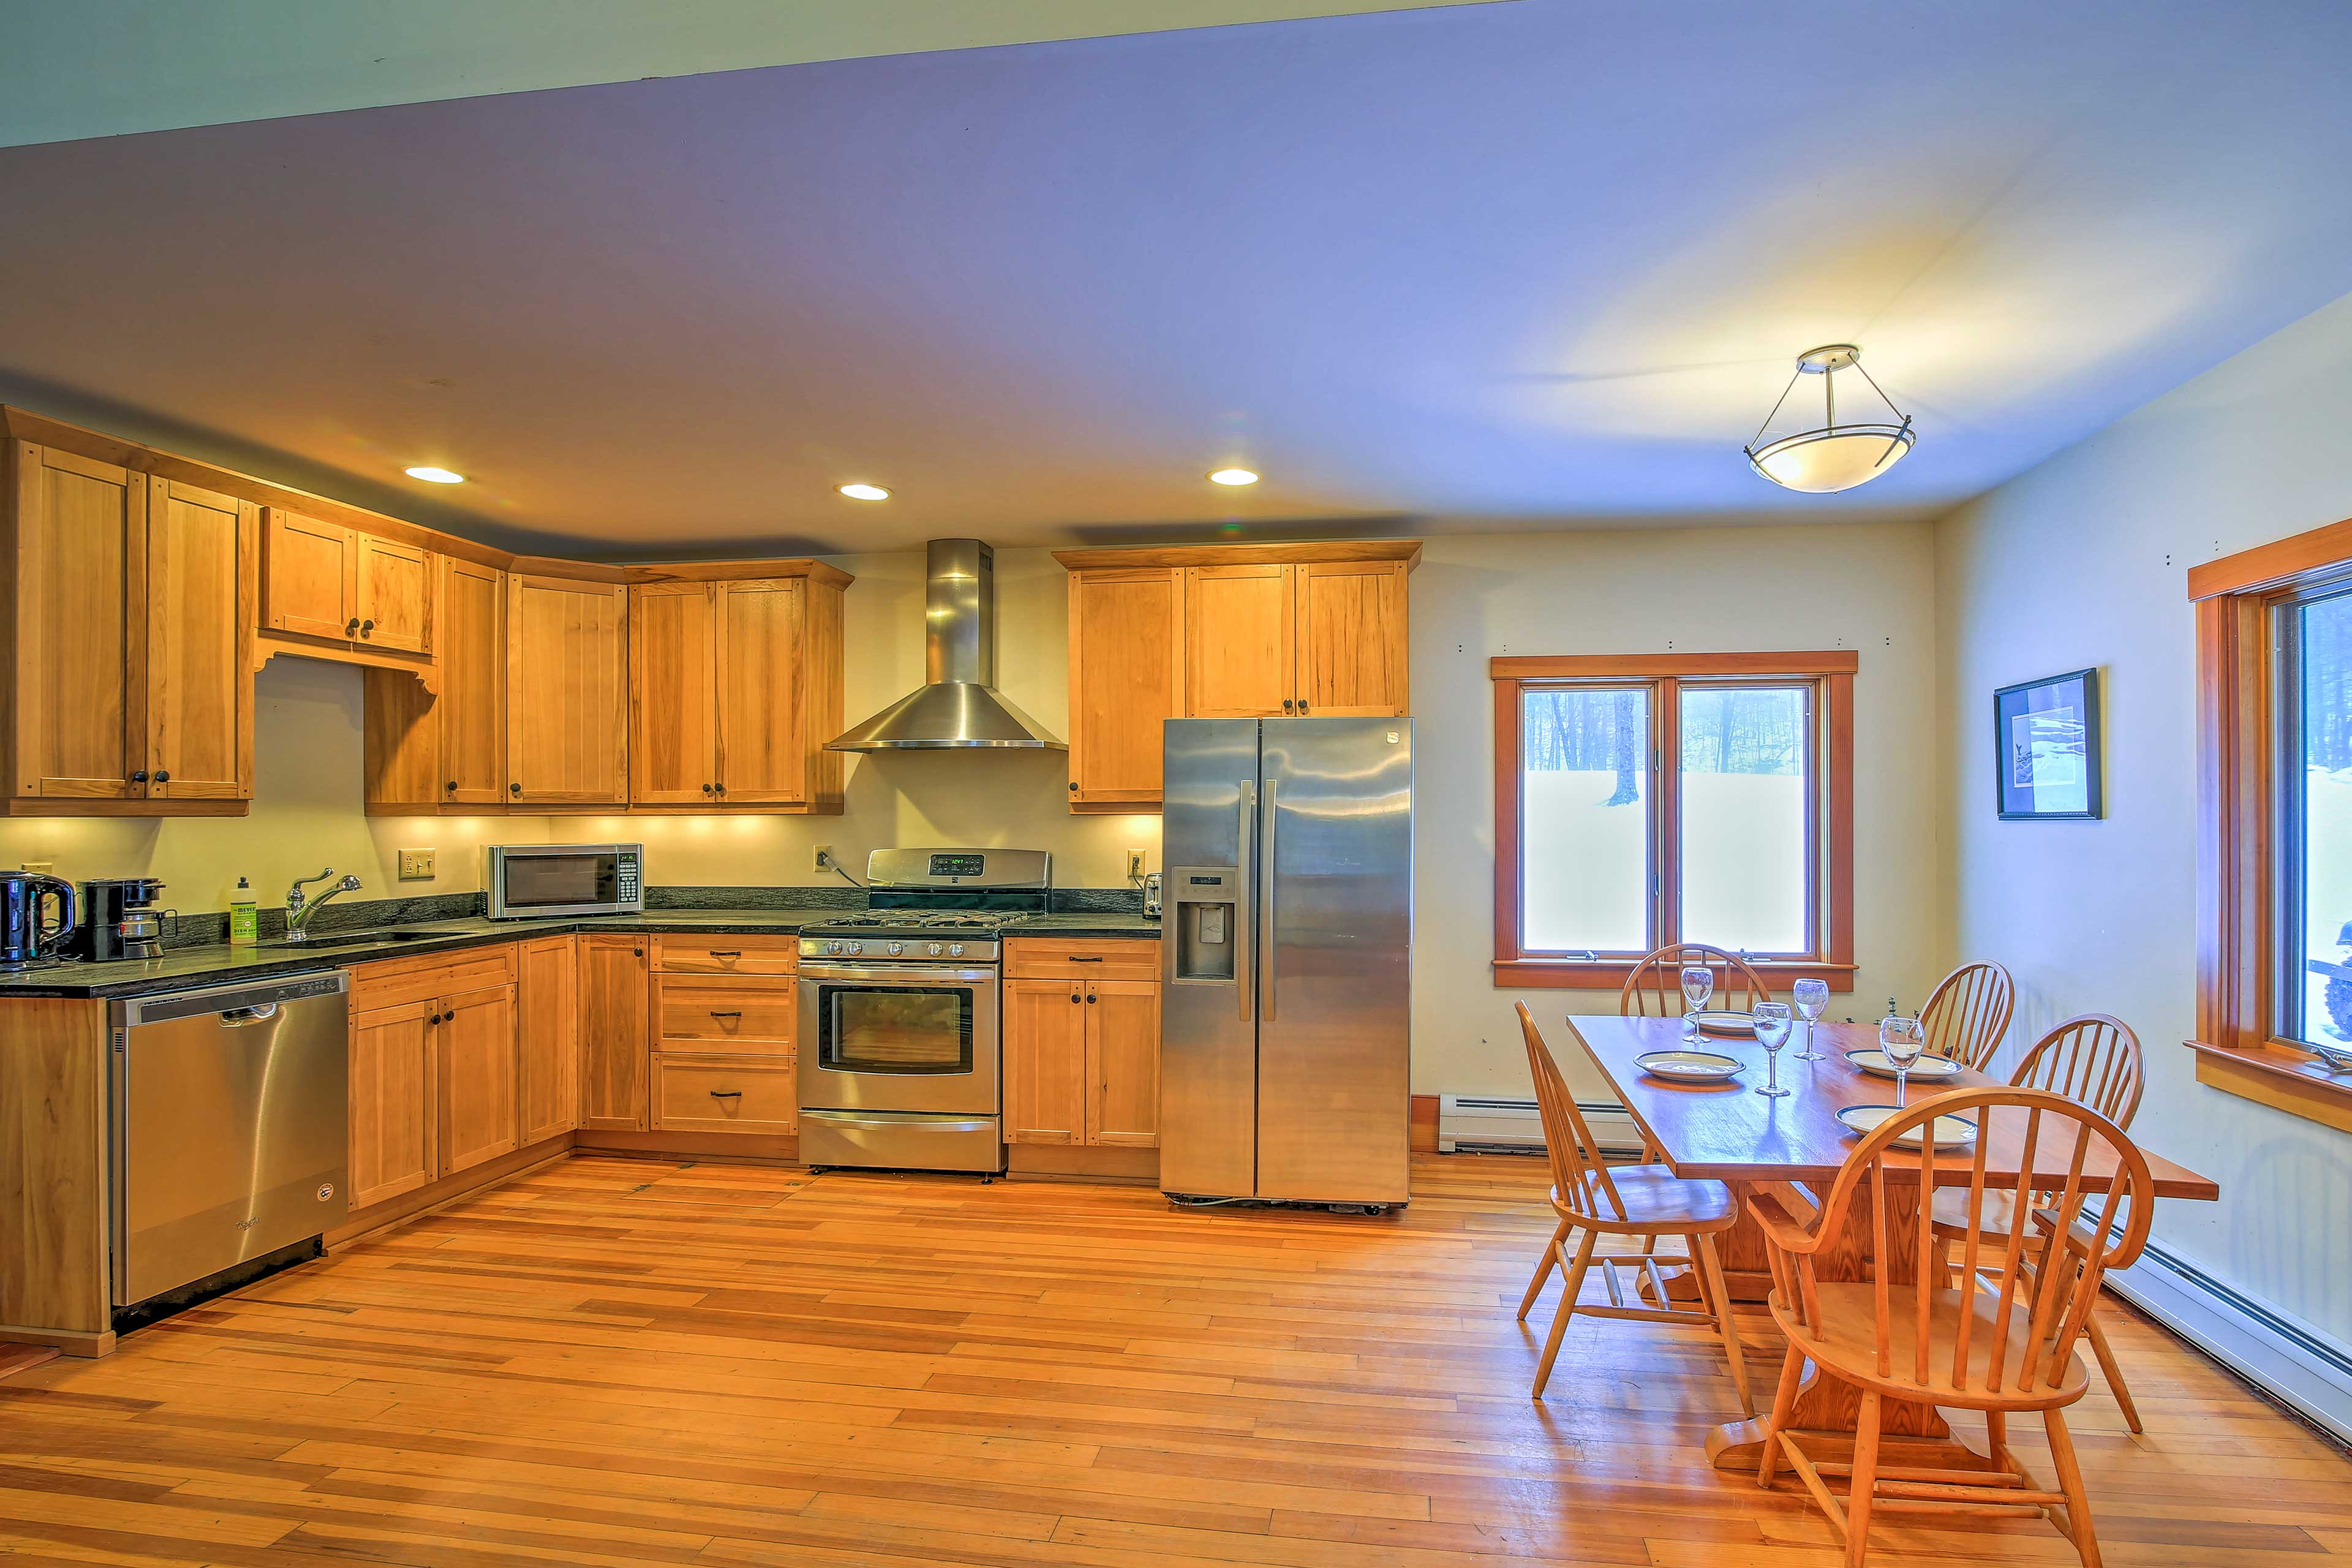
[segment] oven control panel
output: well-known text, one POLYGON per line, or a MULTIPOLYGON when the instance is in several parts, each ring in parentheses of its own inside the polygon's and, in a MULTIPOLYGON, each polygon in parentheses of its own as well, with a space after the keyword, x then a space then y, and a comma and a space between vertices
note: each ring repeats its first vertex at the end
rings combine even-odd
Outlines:
POLYGON ((900 935, 893 936, 826 937, 803 935, 799 944, 803 960, 940 963, 995 963, 1000 955, 1000 943, 992 939, 900 935))

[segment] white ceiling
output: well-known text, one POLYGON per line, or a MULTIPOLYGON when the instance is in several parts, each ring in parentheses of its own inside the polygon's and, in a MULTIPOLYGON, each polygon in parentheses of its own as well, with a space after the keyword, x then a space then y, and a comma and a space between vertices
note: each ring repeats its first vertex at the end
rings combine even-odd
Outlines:
POLYGON ((1378 531, 1928 513, 1990 487, 2352 287, 2352 115, 2344 105, 2352 7, 2319 3, 1898 5, 1835 0, 1705 8, 1521 2, 740 71, 0 150, 0 395, 402 511, 627 555, 716 548, 864 550, 972 531, 1003 542, 1378 531), (1885 479, 1840 498, 1795 498, 1754 477, 1738 454, 1805 346, 1847 339, 1920 428, 1917 450, 1885 479), (439 493, 398 478, 417 461, 456 467, 475 482, 439 493), (1215 491, 1200 476, 1230 460, 1266 472, 1254 492, 1215 491), (851 478, 898 492, 877 506, 832 493, 851 478))

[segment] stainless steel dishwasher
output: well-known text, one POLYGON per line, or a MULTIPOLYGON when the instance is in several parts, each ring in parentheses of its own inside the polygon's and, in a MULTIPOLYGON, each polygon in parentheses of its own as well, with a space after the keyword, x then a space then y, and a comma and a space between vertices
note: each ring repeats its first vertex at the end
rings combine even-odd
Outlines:
POLYGON ((347 1217, 349 976, 335 971, 139 996, 111 1004, 112 1300, 118 1307, 139 1303, 323 1233, 347 1217))

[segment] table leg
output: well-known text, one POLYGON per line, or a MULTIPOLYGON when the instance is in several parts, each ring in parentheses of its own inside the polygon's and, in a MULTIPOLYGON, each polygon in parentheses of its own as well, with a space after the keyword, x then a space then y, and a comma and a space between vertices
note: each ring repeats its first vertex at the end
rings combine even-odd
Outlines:
MULTIPOLYGON (((1798 1394, 1790 1427, 1799 1432, 1851 1438, 1857 1427, 1862 1397, 1853 1386, 1809 1367, 1798 1394)), ((1815 1277, 1821 1282, 1865 1280, 1872 1278, 1873 1204, 1867 1187, 1856 1191, 1841 1231, 1815 1255, 1815 1277)), ((1942 1465, 1972 1466, 1980 1461, 1951 1437, 1948 1426, 1933 1405, 1889 1399, 1883 1404, 1882 1431, 1889 1440, 1888 1454, 1909 1449, 1920 1439, 1937 1440, 1942 1465)), ((1903 1286, 1916 1280, 1919 1263, 1917 1239, 1919 1194, 1916 1187, 1890 1186, 1887 1190, 1889 1256, 1878 1263, 1891 1271, 1890 1282, 1903 1286)), ((1754 1470, 1762 1448, 1766 1422, 1759 1418, 1727 1424, 1709 1433, 1706 1447, 1716 1468, 1754 1470)), ((1753 1237, 1756 1267, 1764 1267, 1761 1230, 1745 1216, 1746 1184, 1735 1183, 1732 1189, 1742 1205, 1742 1226, 1718 1241, 1727 1270, 1743 1234, 1753 1237)), ((1768 1358, 1777 1362, 1780 1352, 1776 1342, 1768 1358)), ((1743 1261, 1752 1255, 1739 1250, 1743 1261)))

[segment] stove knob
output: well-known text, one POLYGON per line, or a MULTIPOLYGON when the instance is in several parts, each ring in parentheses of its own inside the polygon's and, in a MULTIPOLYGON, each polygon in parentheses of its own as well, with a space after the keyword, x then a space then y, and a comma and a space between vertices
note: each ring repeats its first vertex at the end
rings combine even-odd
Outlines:
POLYGON ((962 942, 950 943, 949 952, 951 957, 961 957, 964 950, 962 942))
POLYGON ((831 941, 825 943, 825 952, 829 955, 838 955, 842 950, 842 944, 837 941, 831 941))
POLYGON ((929 956, 937 957, 942 953, 943 948, 941 943, 934 942, 929 944, 928 951, 929 956))
POLYGON ((852 942, 845 944, 845 950, 848 954, 858 955, 863 953, 865 950, 865 944, 861 942, 852 942))
POLYGON ((887 944, 887 953, 892 956, 900 956, 903 951, 903 942, 894 941, 887 944))

